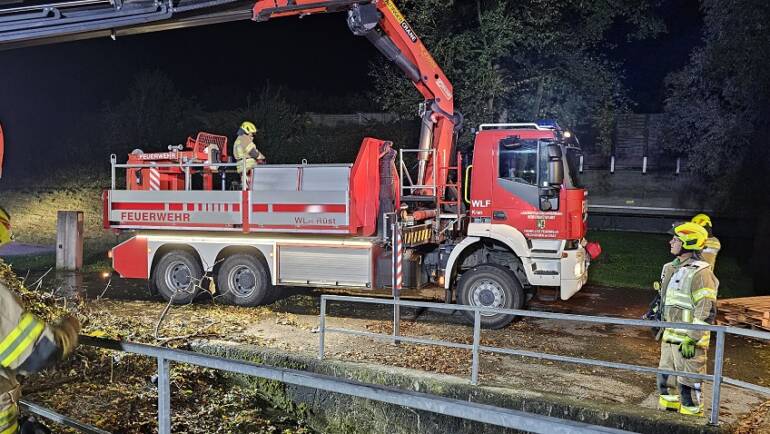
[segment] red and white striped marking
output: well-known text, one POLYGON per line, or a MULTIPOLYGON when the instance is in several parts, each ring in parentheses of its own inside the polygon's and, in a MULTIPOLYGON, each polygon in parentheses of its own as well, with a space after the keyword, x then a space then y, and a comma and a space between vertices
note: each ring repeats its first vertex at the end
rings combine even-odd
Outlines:
POLYGON ((402 289, 403 271, 402 267, 403 259, 403 252, 401 236, 401 230, 397 227, 395 232, 395 257, 396 255, 395 264, 395 289, 399 291, 402 289))
POLYGON ((160 191, 160 174, 158 168, 154 167, 149 168, 150 177, 149 175, 150 185, 150 190, 153 191, 160 191))

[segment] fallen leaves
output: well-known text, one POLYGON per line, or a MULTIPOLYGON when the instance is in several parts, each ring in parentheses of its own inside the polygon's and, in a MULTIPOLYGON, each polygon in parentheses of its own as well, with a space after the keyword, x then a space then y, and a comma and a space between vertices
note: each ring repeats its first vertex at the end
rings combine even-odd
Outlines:
MULTIPOLYGON (((68 360, 38 374, 22 379, 24 396, 32 401, 83 422, 117 433, 144 433, 157 431, 157 365, 154 359, 123 353, 82 346, 68 360)), ((185 347, 192 338, 211 337, 239 342, 259 343, 259 338, 243 333, 244 328, 254 321, 271 314, 267 309, 244 309, 214 304, 198 304, 173 307, 164 319, 163 328, 176 336, 156 340, 154 327, 161 310, 158 303, 142 301, 119 302, 102 299, 88 302, 79 298, 76 302, 55 296, 53 291, 30 291, 8 265, 0 261, 0 281, 19 296, 26 309, 49 321, 68 313, 77 315, 81 321, 82 333, 91 336, 178 347, 185 347)), ((171 364, 172 413, 172 432, 187 433, 264 433, 305 434, 311 432, 304 424, 276 411, 253 390, 233 383, 220 372, 182 364, 171 364)), ((296 316, 287 315, 284 321, 289 325, 296 325, 296 316)), ((57 426, 56 432, 74 432, 57 426)))
POLYGON ((762 404, 754 408, 737 422, 735 429, 732 433, 736 434, 765 434, 770 433, 770 401, 767 401, 762 404))

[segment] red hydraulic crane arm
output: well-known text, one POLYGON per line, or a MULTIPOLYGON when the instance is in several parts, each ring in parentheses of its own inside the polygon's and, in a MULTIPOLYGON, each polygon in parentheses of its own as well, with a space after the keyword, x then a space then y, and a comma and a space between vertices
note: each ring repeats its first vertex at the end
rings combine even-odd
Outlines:
MULTIPOLYGON (((426 152, 419 152, 419 166, 416 185, 438 185, 437 194, 441 194, 446 183, 447 170, 436 176, 430 150, 435 149, 437 168, 447 167, 454 152, 454 130, 459 127, 461 116, 454 111, 453 86, 392 0, 258 0, 253 7, 253 20, 264 21, 274 18, 289 16, 303 16, 320 13, 348 11, 348 26, 355 35, 366 37, 375 47, 400 68, 425 98, 425 110, 423 114, 419 149, 426 152)), ((428 189, 419 189, 424 193, 428 189)))

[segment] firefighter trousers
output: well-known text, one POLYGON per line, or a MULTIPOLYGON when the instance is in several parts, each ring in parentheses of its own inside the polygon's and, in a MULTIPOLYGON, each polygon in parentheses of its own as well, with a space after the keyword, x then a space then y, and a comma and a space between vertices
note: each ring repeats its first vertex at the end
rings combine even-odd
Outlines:
POLYGON ((0 434, 15 434, 18 430, 18 423, 19 413, 17 404, 20 397, 20 388, 19 384, 16 380, 15 376, 4 373, 0 373, 0 434))
MULTIPOLYGON (((679 350, 679 344, 662 342, 661 347, 661 354, 659 368, 674 371, 681 371, 689 373, 706 374, 707 351, 702 348, 696 348, 694 357, 687 359, 684 358, 679 350)), ((687 377, 677 376, 675 379, 675 384, 669 384, 669 386, 674 387, 678 384, 682 384, 698 390, 700 390, 700 386, 701 380, 687 377)))

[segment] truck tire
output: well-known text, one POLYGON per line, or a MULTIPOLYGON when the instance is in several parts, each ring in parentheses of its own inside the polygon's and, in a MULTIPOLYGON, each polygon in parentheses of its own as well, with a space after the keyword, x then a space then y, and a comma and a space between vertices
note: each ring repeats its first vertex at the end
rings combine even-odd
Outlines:
MULTIPOLYGON (((458 302, 465 305, 503 308, 508 309, 522 309, 525 297, 522 287, 512 272, 503 266, 492 264, 484 264, 475 267, 463 273, 458 283, 458 302)), ((481 313, 481 326, 490 329, 499 329, 508 325, 515 317, 511 315, 481 313)), ((474 320, 474 312, 463 311, 472 324, 474 320)))
POLYGON ((240 306, 257 306, 267 301, 272 288, 269 272, 266 263, 255 256, 241 253, 232 255, 225 260, 220 267, 217 276, 217 287, 223 299, 229 304, 240 306))
POLYGON ((172 301, 173 304, 188 304, 192 302, 199 291, 199 287, 203 274, 202 267, 195 256, 191 253, 184 250, 175 250, 167 253, 159 260, 154 270, 153 283, 160 295, 167 301, 172 301))

